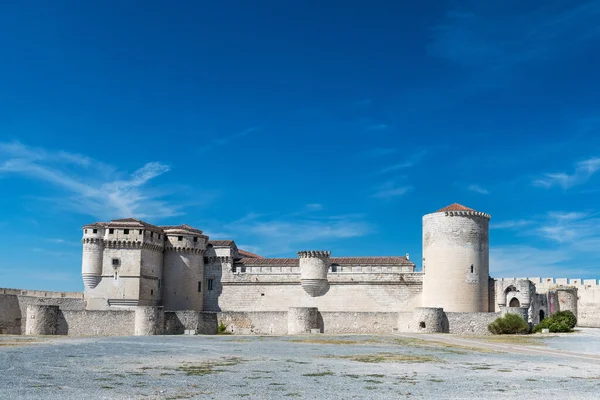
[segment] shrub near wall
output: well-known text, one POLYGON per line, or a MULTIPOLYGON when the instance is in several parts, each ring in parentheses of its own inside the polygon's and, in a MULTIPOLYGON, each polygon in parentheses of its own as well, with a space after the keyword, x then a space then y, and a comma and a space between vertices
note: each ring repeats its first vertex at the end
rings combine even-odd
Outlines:
POLYGON ((510 313, 502 317, 496 319, 495 321, 488 325, 488 330, 493 334, 525 334, 529 333, 530 329, 529 324, 519 315, 510 313))
POLYGON ((550 332, 554 333, 567 332, 571 332, 577 323, 577 319, 575 315, 570 311, 561 311, 554 314, 550 317, 543 320, 533 328, 533 332, 540 332, 544 329, 549 329, 550 332))

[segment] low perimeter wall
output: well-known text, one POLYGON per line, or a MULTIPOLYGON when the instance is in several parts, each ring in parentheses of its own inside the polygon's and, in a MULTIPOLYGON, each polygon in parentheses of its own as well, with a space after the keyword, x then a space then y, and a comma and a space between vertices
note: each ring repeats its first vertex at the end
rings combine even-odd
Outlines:
MULTIPOLYGON (((409 312, 371 312, 319 312, 319 329, 322 333, 333 334, 391 334, 399 332, 421 332, 422 328, 418 330, 419 322, 414 319, 414 314, 409 312)), ((278 335, 288 334, 288 312, 283 311, 279 312, 221 312, 216 314, 218 321, 227 326, 227 331, 235 334, 278 335)), ((485 335, 490 334, 486 326, 500 316, 496 313, 450 313, 444 313, 443 329, 445 333, 469 335, 485 335)))

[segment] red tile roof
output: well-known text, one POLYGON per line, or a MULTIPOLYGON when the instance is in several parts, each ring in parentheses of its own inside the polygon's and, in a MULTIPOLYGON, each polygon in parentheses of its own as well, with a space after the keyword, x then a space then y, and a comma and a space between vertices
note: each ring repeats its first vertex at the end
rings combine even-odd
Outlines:
MULTIPOLYGON (((340 265, 411 265, 411 266, 415 264, 408 260, 403 256, 392 256, 390 257, 334 257, 330 258, 330 263, 340 265)), ((240 262, 248 266, 299 266, 299 258, 243 258, 238 262, 240 262)))
POLYGON ((263 257, 254 253, 249 252, 241 249, 238 249, 238 253, 243 257, 248 258, 259 258, 261 259, 265 257, 263 257))
POLYGON ((459 211, 475 211, 475 210, 464 206, 457 203, 454 203, 437 211, 435 212, 459 211))
POLYGON ((232 240, 209 240, 208 243, 210 245, 221 247, 222 246, 228 247, 232 245, 235 242, 232 240))

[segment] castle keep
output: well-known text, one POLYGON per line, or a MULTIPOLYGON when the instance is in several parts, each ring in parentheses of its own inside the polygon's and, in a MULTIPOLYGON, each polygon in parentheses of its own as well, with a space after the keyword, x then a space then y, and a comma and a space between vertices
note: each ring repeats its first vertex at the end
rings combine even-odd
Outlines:
POLYGON ((215 333, 218 320, 234 333, 279 334, 317 332, 341 333, 444 332, 485 335, 489 323, 503 313, 517 313, 533 324, 559 310, 570 310, 577 314, 581 326, 600 326, 600 294, 595 281, 528 278, 490 279, 489 274, 489 215, 457 204, 453 204, 423 217, 423 272, 415 272, 415 265, 408 256, 362 257, 341 257, 324 250, 299 251, 296 258, 265 258, 238 248, 233 240, 211 240, 200 230, 187 225, 157 226, 132 218, 93 223, 83 227, 82 273, 84 293, 31 292, 11 289, 0 289, 0 333, 125 335, 196 332, 215 333))

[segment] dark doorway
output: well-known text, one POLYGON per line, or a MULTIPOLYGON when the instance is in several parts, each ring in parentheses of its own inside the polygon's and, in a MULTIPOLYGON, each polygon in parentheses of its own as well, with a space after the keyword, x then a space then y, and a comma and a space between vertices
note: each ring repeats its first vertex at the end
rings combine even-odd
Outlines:
POLYGON ((518 299, 517 298, 512 298, 509 304, 509 307, 514 308, 512 307, 516 308, 520 307, 520 303, 518 299))
POLYGON ((540 323, 545 317, 545 314, 543 310, 540 310, 539 313, 539 319, 540 323))

